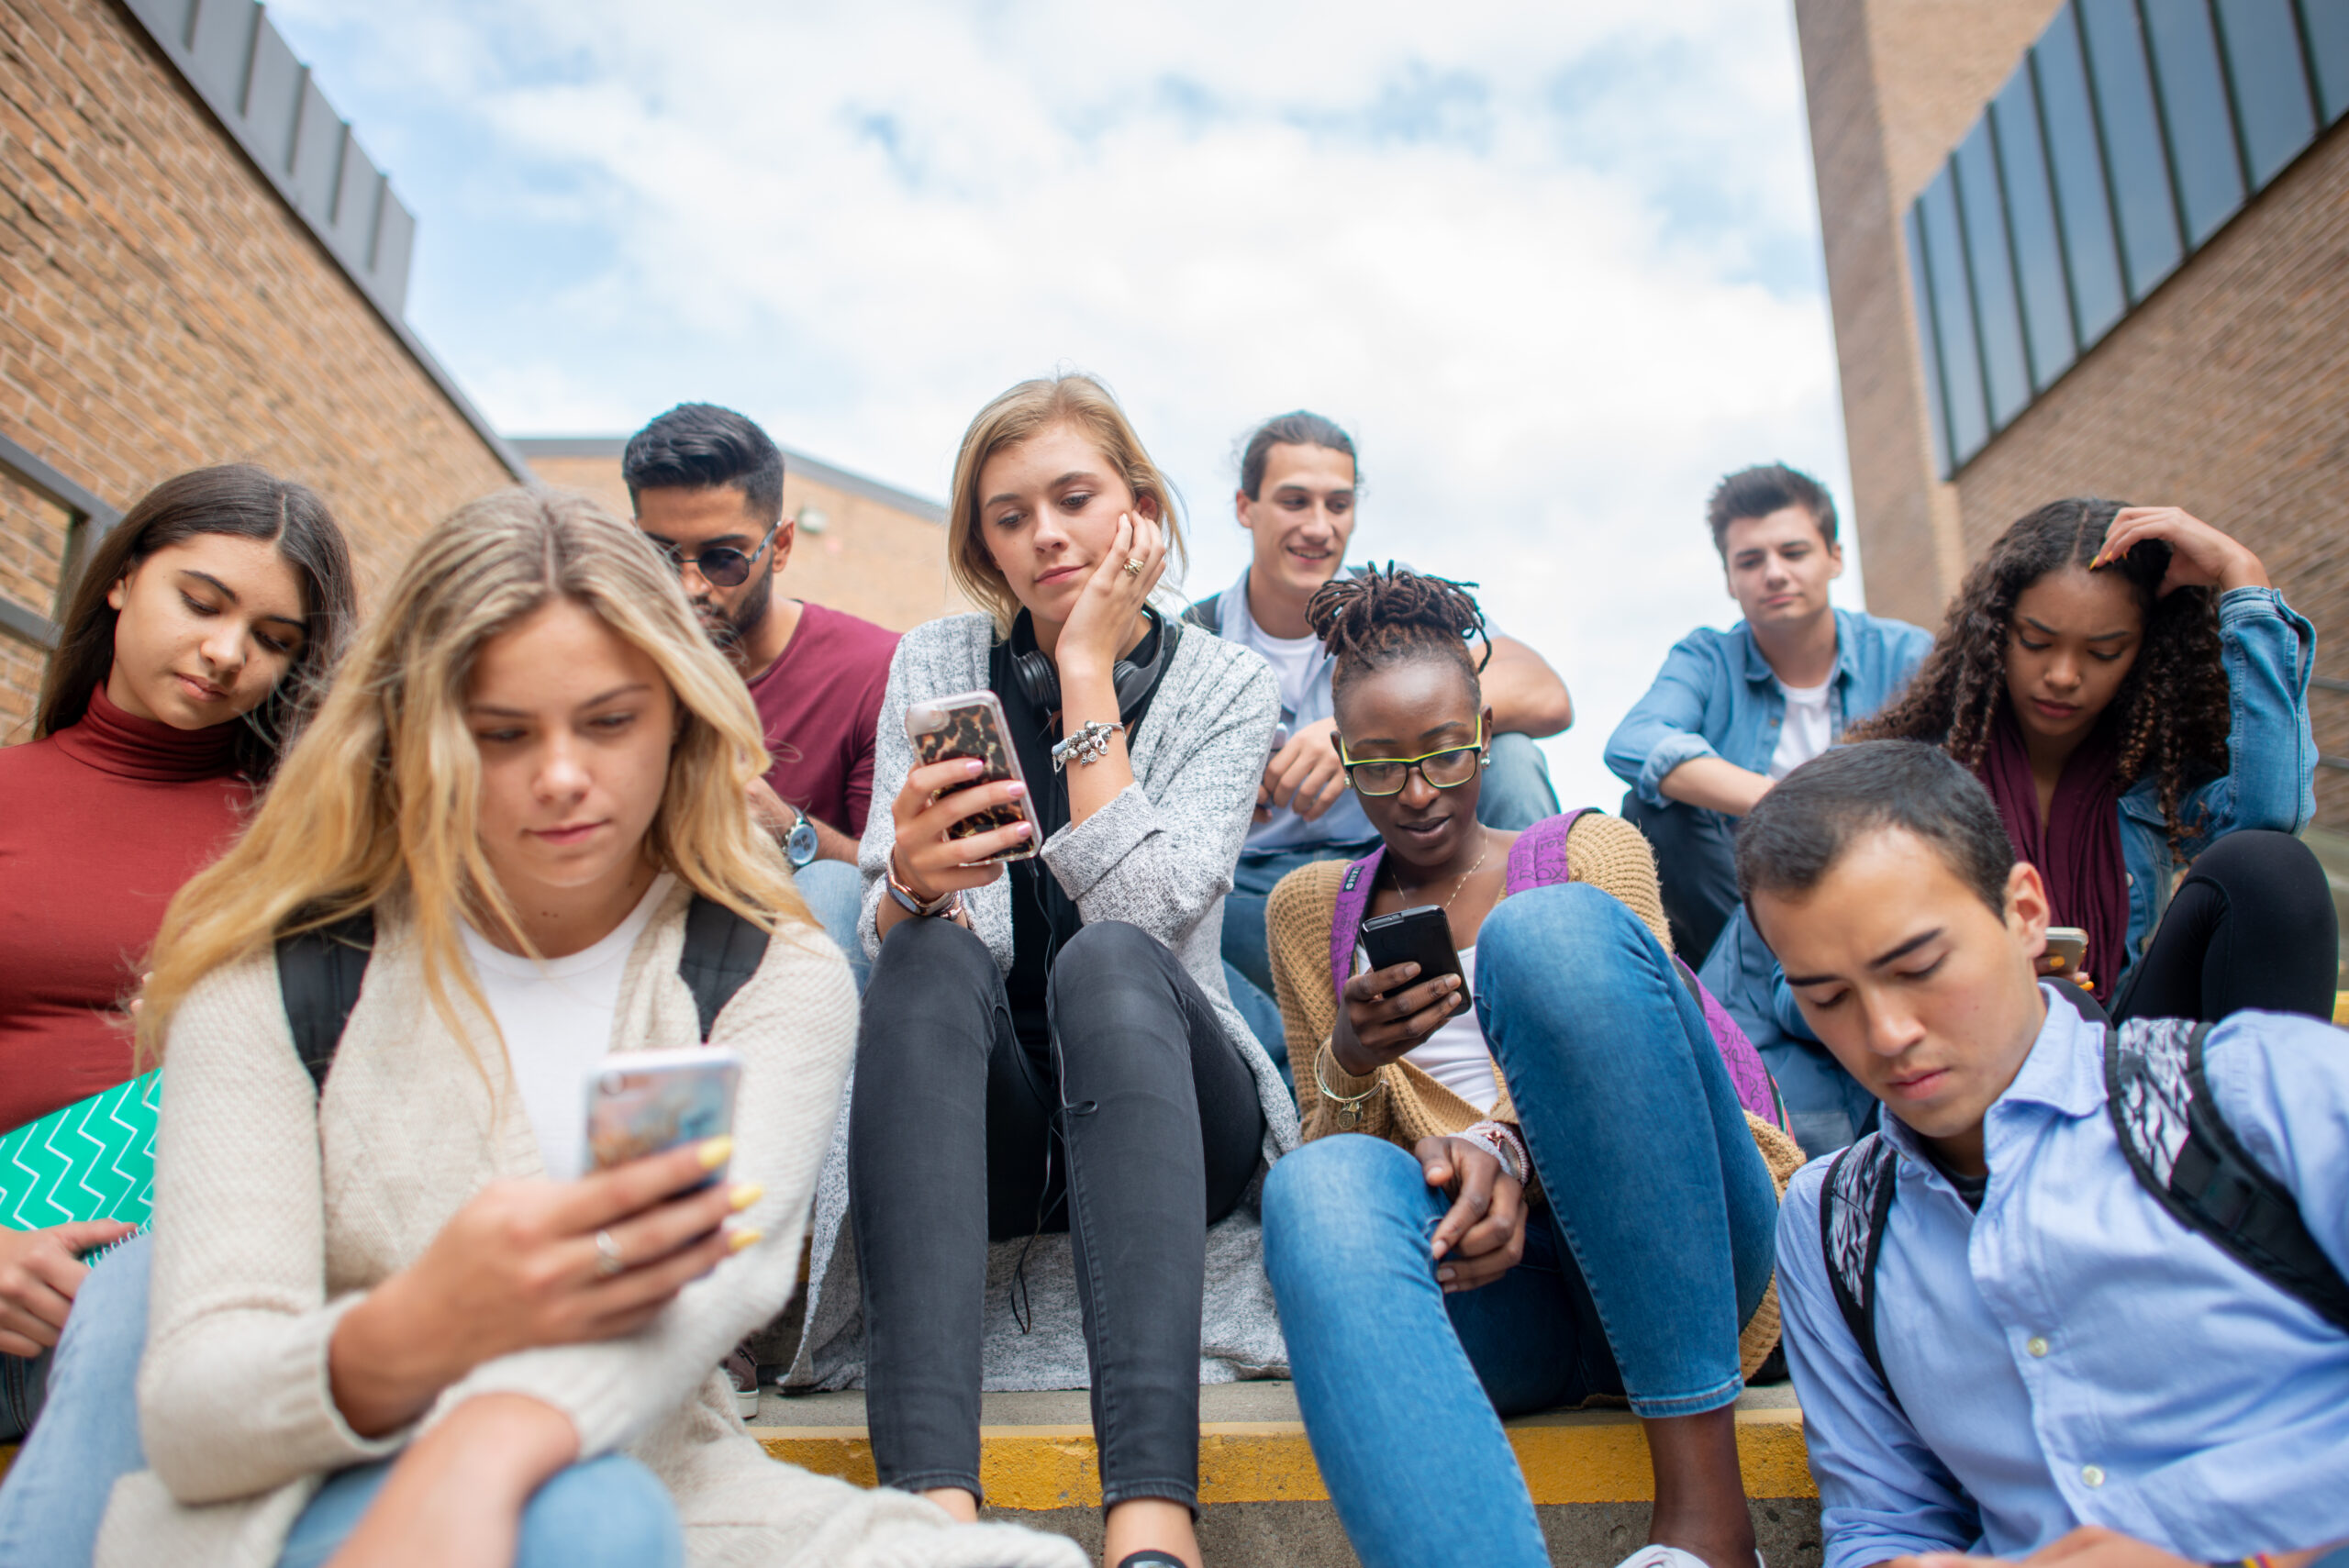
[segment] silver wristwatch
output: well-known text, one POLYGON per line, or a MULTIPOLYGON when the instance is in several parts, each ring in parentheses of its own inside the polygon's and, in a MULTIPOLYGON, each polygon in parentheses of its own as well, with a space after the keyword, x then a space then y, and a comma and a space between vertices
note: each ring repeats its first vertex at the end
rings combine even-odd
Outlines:
POLYGON ((818 858, 820 848, 819 840, 812 821, 806 813, 794 806, 795 825, 781 838, 781 844, 787 861, 795 870, 802 869, 818 858))

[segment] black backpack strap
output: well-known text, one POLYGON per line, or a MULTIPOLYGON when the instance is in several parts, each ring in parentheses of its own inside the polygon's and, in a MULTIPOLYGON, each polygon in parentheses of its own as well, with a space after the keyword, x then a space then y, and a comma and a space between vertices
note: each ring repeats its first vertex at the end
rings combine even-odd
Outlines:
POLYGON ((2202 1059, 2210 1024, 2181 1019, 2136 1020, 2106 1032, 2108 1111, 2120 1142, 2140 1183, 2179 1224, 2202 1236, 2279 1289, 2301 1300, 2338 1328, 2349 1332, 2349 1284, 2307 1229, 2294 1195, 2258 1166, 2245 1151, 2209 1092, 2202 1059))
POLYGON ((1219 637, 1221 618, 1220 608, 1221 593, 1218 593, 1195 601, 1183 611, 1179 619, 1200 628, 1210 635, 1219 637))
POLYGON ((2110 1017, 2090 992, 2072 980, 2057 977, 2041 976, 2041 984, 2051 987, 2086 1021, 2102 1028, 2110 1026, 2110 1017))
POLYGON ((360 994, 375 940, 372 911, 362 911, 341 921, 278 939, 275 947, 280 990, 297 1055, 321 1093, 345 1027, 360 994))
POLYGON ((1842 1151, 1831 1164, 1821 1190, 1820 1228, 1821 1244, 1830 1283, 1848 1329, 1897 1408, 1900 1402, 1885 1373, 1876 1340, 1875 1273, 1897 1184, 1898 1150, 1879 1133, 1869 1133, 1842 1151))
POLYGON ((718 1016, 745 983, 757 972, 768 947, 769 934, 728 906, 696 894, 688 910, 679 972, 696 999, 702 1041, 708 1041, 718 1016))

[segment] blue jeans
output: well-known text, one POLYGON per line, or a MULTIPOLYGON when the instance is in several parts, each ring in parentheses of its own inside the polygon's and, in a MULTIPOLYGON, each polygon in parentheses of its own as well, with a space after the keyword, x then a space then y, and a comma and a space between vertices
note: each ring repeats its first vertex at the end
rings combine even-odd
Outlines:
POLYGON ((1695 1415, 1731 1404, 1740 1390, 1738 1333, 1765 1294, 1774 1262, 1776 1194, 1699 1008, 1651 933, 1620 902, 1593 887, 1572 884, 1512 895, 1486 918, 1476 944, 1475 1008, 1518 1109, 1548 1204, 1529 1224, 1525 1260, 1499 1282, 1447 1298, 1434 1279, 1428 1242, 1448 1204, 1426 1186, 1414 1157, 1386 1140, 1341 1134, 1319 1140, 1275 1164, 1264 1193, 1265 1255, 1313 1451, 1356 1552, 1370 1568, 1449 1559, 1529 1566, 1547 1562, 1531 1502, 1500 1425, 1500 1418, 1620 1390, 1643 1418, 1695 1415))
MULTIPOLYGON (((686 1557, 681 1526, 672 1501, 661 1482, 640 1462, 620 1454, 608 1454, 569 1466, 542 1485, 525 1507, 514 1568, 683 1568, 686 1557)), ((343 1471, 329 1478, 293 1524, 279 1559, 279 1568, 320 1568, 351 1535, 387 1478, 393 1461, 387 1460, 343 1471)))
POLYGON ((136 1381, 146 1336, 150 1239, 142 1234, 106 1254, 85 1277, 74 1298, 65 1330, 50 1358, 46 1400, 0 1491, 0 1568, 41 1568, 89 1562, 114 1481, 146 1467, 137 1422, 136 1381))
POLYGON ((863 881, 857 866, 844 862, 819 859, 795 872, 795 880, 814 917, 847 957, 860 996, 869 981, 871 962, 863 946, 859 930, 863 881))

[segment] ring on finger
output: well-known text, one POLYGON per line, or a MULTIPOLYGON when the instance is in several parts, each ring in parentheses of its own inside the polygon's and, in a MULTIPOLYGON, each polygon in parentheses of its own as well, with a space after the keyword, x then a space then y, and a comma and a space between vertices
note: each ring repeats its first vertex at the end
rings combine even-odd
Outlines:
POLYGON ((596 1270, 598 1277, 610 1278, 625 1271, 626 1263, 618 1243, 607 1230, 599 1229, 593 1240, 597 1257, 596 1270))
POLYGON ((1136 556, 1128 558, 1124 564, 1124 571, 1130 575, 1140 575, 1145 568, 1146 562, 1142 558, 1136 556))

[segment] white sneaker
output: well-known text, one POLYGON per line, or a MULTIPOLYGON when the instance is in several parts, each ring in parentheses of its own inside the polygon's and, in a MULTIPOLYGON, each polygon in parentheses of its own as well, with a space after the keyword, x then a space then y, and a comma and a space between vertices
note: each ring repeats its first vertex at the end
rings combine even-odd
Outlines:
POLYGON ((738 1415, 746 1422, 756 1418, 760 1401, 757 1365, 746 1345, 738 1345, 722 1364, 732 1386, 738 1415))
MULTIPOLYGON (((1682 1549, 1652 1542, 1624 1560, 1617 1568, 1709 1568, 1704 1560, 1682 1549)), ((1758 1549, 1754 1555, 1757 1568, 1767 1568, 1766 1562, 1758 1549)))

